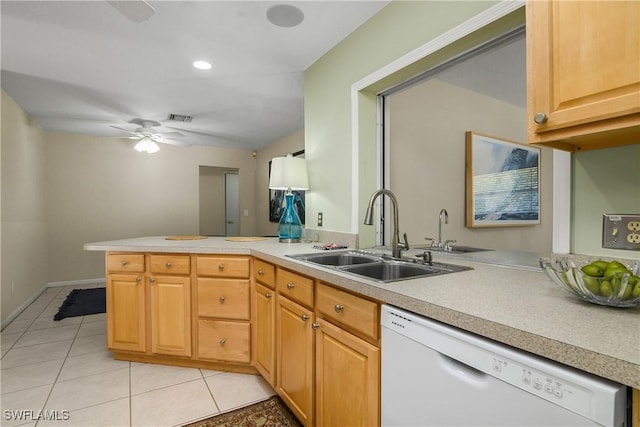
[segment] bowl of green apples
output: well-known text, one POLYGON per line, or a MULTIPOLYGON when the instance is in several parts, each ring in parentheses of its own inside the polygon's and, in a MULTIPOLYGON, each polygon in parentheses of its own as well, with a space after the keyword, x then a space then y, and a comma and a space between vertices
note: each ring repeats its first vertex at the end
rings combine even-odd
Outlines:
POLYGON ((640 265, 639 261, 623 262, 614 260, 608 261, 598 259, 582 265, 577 265, 567 257, 552 258, 548 257, 542 257, 539 262, 541 267, 552 281, 570 293, 584 300, 597 304, 616 307, 632 307, 640 304, 640 265))

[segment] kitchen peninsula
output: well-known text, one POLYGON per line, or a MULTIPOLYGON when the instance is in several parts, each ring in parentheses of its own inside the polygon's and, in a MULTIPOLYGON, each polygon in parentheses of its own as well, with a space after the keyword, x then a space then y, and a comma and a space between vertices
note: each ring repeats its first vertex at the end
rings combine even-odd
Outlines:
MULTIPOLYGON (((249 373, 256 365, 256 344, 251 341, 249 332, 256 312, 253 300, 251 313, 225 315, 226 320, 208 319, 205 306, 197 303, 197 296, 202 294, 205 281, 220 275, 232 281, 244 281, 251 286, 251 293, 241 297, 250 301, 256 288, 273 281, 277 285, 266 288, 266 295, 280 290, 279 284, 269 275, 290 276, 308 281, 309 303, 303 297, 296 306, 313 308, 313 299, 315 295, 318 324, 331 326, 332 319, 317 308, 324 295, 357 299, 357 303, 368 320, 379 323, 379 303, 389 304, 578 369, 639 389, 640 381, 640 308, 619 309, 595 305, 578 300, 553 284, 540 269, 532 268, 530 258, 526 268, 501 266, 475 260, 473 256, 449 257, 434 253, 434 260, 468 266, 470 270, 445 275, 386 283, 361 278, 327 267, 313 265, 286 256, 319 251, 311 243, 281 244, 276 238, 250 242, 230 242, 221 237, 196 240, 166 240, 164 235, 84 244, 85 250, 107 252, 107 275, 117 274, 110 271, 110 255, 140 256, 124 266, 137 264, 137 281, 154 280, 157 269, 175 267, 167 256, 176 256, 185 263, 176 266, 182 270, 169 275, 171 303, 185 307, 169 316, 172 322, 179 321, 189 333, 184 335, 181 348, 169 341, 168 351, 160 351, 161 355, 173 354, 188 365, 188 361, 207 360, 228 360, 230 368, 246 366, 249 373), (210 332, 224 327, 243 337, 248 346, 238 351, 227 350, 222 342, 210 352, 199 350, 193 341, 203 341, 210 332), (372 303, 376 313, 371 312, 372 303)), ((360 323, 337 323, 367 347, 372 357, 378 358, 379 326, 365 332, 360 323)), ((152 361, 154 350, 149 347, 123 353, 119 355, 145 354, 139 360, 152 361)), ((143 310, 147 300, 142 290, 137 299, 143 310)), ((225 296, 211 295, 222 304, 225 296)), ((137 331, 144 337, 149 331, 137 331)))

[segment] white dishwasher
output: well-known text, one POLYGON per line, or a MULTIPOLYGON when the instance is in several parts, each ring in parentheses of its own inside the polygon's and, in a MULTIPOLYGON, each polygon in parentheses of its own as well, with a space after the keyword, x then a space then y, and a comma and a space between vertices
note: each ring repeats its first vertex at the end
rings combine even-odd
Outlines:
POLYGON ((627 387, 514 349, 385 304, 382 308, 381 401, 382 426, 546 426, 598 426, 617 427, 630 425, 627 387))

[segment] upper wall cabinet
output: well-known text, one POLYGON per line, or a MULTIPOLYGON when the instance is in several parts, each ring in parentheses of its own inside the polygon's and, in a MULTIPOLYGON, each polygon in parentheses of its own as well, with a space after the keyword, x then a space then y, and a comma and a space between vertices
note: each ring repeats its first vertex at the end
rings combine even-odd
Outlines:
POLYGON ((527 97, 528 142, 544 145, 569 151, 596 149, 636 143, 640 143, 640 1, 567 1, 557 0, 545 1, 531 0, 526 3, 527 47, 527 97))

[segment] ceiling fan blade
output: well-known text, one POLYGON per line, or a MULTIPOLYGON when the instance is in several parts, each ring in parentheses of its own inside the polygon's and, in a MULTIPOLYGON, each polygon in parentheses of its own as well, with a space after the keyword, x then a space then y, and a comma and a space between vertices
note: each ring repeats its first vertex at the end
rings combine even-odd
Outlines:
POLYGON ((148 120, 139 118, 135 118, 131 120, 130 119, 129 123, 136 124, 144 128, 148 128, 161 126, 162 125, 158 122, 153 120, 148 120))
POLYGON ((176 131, 172 131, 174 132, 157 132, 164 137, 175 138, 183 138, 184 136, 185 135, 181 133, 176 131))
POLYGON ((138 133, 127 129, 112 125, 110 125, 110 127, 123 131, 130 134, 138 136, 139 135, 138 133))
POLYGON ((161 141, 157 141, 159 142, 171 145, 182 147, 187 147, 191 146, 191 144, 181 141, 177 141, 169 139, 162 139, 161 141))
POLYGON ((142 22, 150 18, 155 13, 155 9, 146 1, 142 0, 126 0, 122 1, 108 1, 108 3, 126 17, 133 22, 138 23, 142 22))

